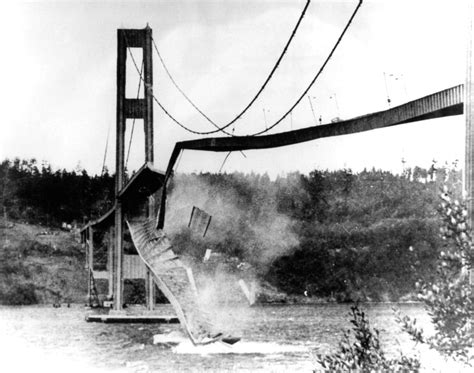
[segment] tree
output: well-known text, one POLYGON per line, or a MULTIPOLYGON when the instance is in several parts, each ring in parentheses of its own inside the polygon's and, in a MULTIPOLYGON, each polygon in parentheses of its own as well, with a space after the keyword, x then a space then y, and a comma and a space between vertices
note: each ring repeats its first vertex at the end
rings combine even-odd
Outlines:
POLYGON ((445 250, 441 251, 438 258, 436 269, 437 276, 430 282, 422 282, 418 283, 419 293, 419 298, 424 304, 434 324, 435 332, 434 336, 426 336, 423 330, 416 326, 416 319, 412 319, 407 316, 402 316, 398 311, 397 318, 403 328, 416 342, 424 343, 444 356, 449 357, 470 365, 474 356, 472 348, 474 339, 471 328, 471 319, 474 310, 468 271, 472 268, 473 260, 472 239, 467 221, 467 209, 464 205, 453 199, 445 186, 440 210, 444 225, 441 230, 443 237, 446 241, 445 250))
POLYGON ((371 328, 369 322, 366 318, 365 314, 357 305, 351 307, 351 317, 350 321, 353 326, 352 332, 354 341, 351 341, 351 331, 344 332, 343 339, 339 344, 339 351, 335 353, 317 358, 321 368, 319 371, 326 372, 418 372, 420 367, 419 361, 415 358, 410 358, 400 355, 400 357, 391 359, 387 358, 381 347, 379 339, 379 330, 371 328))

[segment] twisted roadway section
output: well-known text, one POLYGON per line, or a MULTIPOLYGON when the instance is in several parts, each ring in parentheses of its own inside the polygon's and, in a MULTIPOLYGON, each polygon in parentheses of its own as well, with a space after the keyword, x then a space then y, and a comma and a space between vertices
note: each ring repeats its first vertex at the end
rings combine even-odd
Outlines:
POLYGON ((162 195, 160 213, 157 228, 162 229, 164 225, 166 196, 166 183, 172 173, 173 168, 181 151, 186 149, 193 150, 224 152, 244 150, 273 148, 296 144, 323 138, 357 133, 430 119, 463 114, 464 98, 464 85, 458 85, 403 104, 384 111, 380 111, 346 120, 327 124, 262 136, 212 137, 176 143, 168 164, 162 195))

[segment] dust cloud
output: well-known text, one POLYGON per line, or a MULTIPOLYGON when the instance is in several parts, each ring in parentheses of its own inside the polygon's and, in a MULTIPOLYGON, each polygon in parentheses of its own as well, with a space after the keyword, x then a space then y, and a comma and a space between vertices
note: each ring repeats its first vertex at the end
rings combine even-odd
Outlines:
MULTIPOLYGON (((244 283, 254 296, 259 291, 259 274, 265 273, 272 261, 294 249, 298 244, 298 238, 294 232, 292 219, 278 212, 271 194, 259 200, 250 193, 245 194, 233 187, 227 187, 221 183, 211 183, 196 175, 177 175, 173 180, 171 191, 168 197, 165 230, 172 240, 175 249, 193 270, 197 286, 200 306, 210 315, 215 326, 225 333, 238 334, 252 318, 249 306, 249 298, 242 289, 244 283), (187 225, 194 205, 212 216, 210 226, 205 237, 201 237, 203 232, 191 232, 187 225), (207 250, 212 250, 212 254, 204 259, 207 250), (254 205, 249 209, 249 203, 254 205)), ((246 191, 253 191, 251 186, 245 185, 246 191)))
MULTIPOLYGON (((298 238, 293 229, 294 224, 291 218, 278 212, 272 195, 267 196, 263 199, 251 198, 252 209, 249 209, 249 201, 233 188, 227 188, 221 185, 212 185, 196 175, 186 175, 185 177, 178 175, 174 180, 173 189, 168 198, 165 230, 171 237, 185 234, 193 206, 198 207, 212 216, 211 224, 204 240, 199 244, 228 256, 236 256, 245 261, 257 266, 264 267, 280 256, 287 254, 299 244, 298 238)), ((252 192, 252 187, 248 186, 247 191, 252 192)), ((206 253, 203 246, 202 251, 202 257, 206 253)))

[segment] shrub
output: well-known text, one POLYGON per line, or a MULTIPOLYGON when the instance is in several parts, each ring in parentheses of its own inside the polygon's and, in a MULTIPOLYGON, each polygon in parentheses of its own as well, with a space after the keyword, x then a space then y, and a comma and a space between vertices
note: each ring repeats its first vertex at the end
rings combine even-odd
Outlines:
POLYGON ((473 358, 472 349, 474 339, 471 328, 471 319, 473 312, 473 303, 471 295, 472 288, 469 282, 468 270, 472 268, 473 259, 472 240, 467 222, 467 211, 466 206, 453 199, 445 186, 440 211, 444 225, 441 229, 442 236, 446 243, 444 250, 440 252, 436 265, 437 276, 430 282, 418 282, 418 288, 419 292, 418 297, 424 304, 432 320, 435 330, 435 335, 427 337, 423 331, 416 326, 416 319, 412 319, 397 312, 397 319, 404 329, 416 342, 425 343, 445 357, 449 357, 469 365, 473 358))
POLYGON ((344 332, 343 340, 339 342, 339 351, 335 353, 318 358, 321 369, 314 371, 329 372, 351 371, 364 372, 382 371, 399 372, 418 372, 420 367, 419 359, 402 356, 392 359, 387 358, 381 348, 379 338, 379 330, 371 328, 364 312, 357 305, 351 306, 351 319, 350 321, 353 325, 353 332, 355 341, 351 342, 350 334, 350 330, 344 332))

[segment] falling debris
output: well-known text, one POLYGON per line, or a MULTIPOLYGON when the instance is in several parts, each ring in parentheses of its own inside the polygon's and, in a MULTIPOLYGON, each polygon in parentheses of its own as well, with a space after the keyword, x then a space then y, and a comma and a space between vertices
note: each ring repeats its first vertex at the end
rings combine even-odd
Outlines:
POLYGON ((209 261, 209 258, 210 260, 212 254, 212 250, 210 249, 206 249, 205 256, 204 254, 203 262, 205 262, 209 261))
POLYGON ((205 237, 211 221, 212 216, 197 207, 193 206, 190 219, 188 226, 191 230, 205 237))
POLYGON ((249 305, 253 305, 256 301, 256 286, 255 282, 252 281, 250 284, 250 289, 242 278, 238 282, 239 285, 247 299, 249 303, 249 305))

